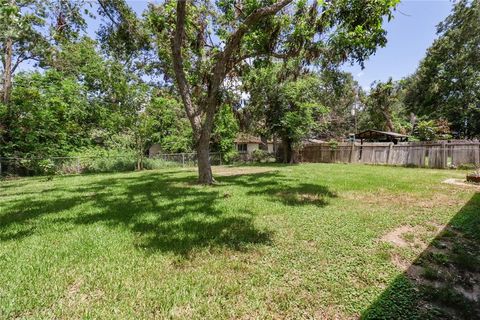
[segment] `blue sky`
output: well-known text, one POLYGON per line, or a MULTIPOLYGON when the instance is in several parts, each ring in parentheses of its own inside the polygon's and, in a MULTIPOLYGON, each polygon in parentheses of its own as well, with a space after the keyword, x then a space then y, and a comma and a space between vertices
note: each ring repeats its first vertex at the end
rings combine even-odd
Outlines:
MULTIPOLYGON (((395 80, 400 79, 414 72, 420 61, 424 56, 427 48, 431 45, 436 36, 436 25, 443 20, 450 12, 454 2, 447 0, 404 0, 398 6, 394 14, 394 19, 385 23, 385 27, 388 33, 387 35, 388 43, 384 48, 379 48, 376 53, 365 64, 365 69, 362 70, 358 65, 351 66, 346 64, 343 69, 352 73, 363 88, 368 89, 373 81, 380 80, 384 81, 391 77, 395 80)), ((127 1, 137 13, 141 13, 147 7, 148 1, 146 0, 127 1)), ((98 28, 99 20, 90 20, 88 33, 93 36, 95 31, 98 28)))
POLYGON ((446 0, 427 1, 407 0, 400 3, 395 13, 395 18, 385 25, 388 42, 386 46, 377 50, 376 54, 369 59, 365 64, 365 69, 363 70, 358 66, 345 66, 344 69, 351 72, 363 88, 367 89, 373 81, 378 80, 386 81, 391 76, 395 81, 415 72, 420 61, 425 55, 426 50, 432 43, 436 36, 436 25, 443 20, 450 12, 454 2, 446 0))

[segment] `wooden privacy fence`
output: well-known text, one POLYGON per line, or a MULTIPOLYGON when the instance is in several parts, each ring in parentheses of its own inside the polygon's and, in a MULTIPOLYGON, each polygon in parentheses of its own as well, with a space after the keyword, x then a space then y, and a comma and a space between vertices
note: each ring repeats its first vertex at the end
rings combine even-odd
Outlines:
POLYGON ((329 143, 305 145, 300 154, 302 162, 319 162, 332 163, 336 162, 349 163, 383 164, 439 168, 457 167, 461 165, 480 163, 480 142, 450 141, 452 142, 425 143, 411 142, 394 144, 392 143, 340 143, 334 146, 329 143))

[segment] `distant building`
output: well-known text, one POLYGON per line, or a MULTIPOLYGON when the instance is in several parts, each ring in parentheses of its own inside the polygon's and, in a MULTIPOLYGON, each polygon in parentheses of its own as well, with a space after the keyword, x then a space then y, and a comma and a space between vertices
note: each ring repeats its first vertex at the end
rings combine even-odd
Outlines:
POLYGON ((262 139, 245 133, 240 133, 235 140, 235 146, 236 150, 240 153, 247 154, 252 154, 256 150, 264 150, 270 153, 275 153, 277 150, 279 141, 276 143, 272 140, 262 141, 262 139))

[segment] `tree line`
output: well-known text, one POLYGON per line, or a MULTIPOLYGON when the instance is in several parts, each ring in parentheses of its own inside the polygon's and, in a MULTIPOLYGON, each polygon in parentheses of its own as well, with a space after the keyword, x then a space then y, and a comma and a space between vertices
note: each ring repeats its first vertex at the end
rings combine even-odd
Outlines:
POLYGON ((1 93, 0 114, 0 157, 47 157, 110 150, 130 150, 137 155, 139 168, 148 147, 157 142, 164 152, 194 151, 198 154, 199 182, 208 184, 214 182, 209 161, 209 151, 222 151, 225 157, 235 156, 234 140, 239 130, 267 138, 277 138, 283 142, 286 162, 295 162, 297 152, 305 138, 339 139, 358 129, 379 129, 414 134, 423 139, 434 139, 444 134, 472 137, 479 134, 478 78, 479 1, 460 1, 455 5, 451 15, 438 26, 438 37, 415 73, 404 80, 374 83, 368 93, 362 89, 349 73, 340 70, 343 63, 362 63, 388 40, 382 22, 392 18, 397 0, 312 1, 275 0, 171 1, 148 5, 144 12, 138 13, 123 0, 98 0, 94 2, 83 0, 0 0, 1 93), (91 29, 94 21, 98 21, 95 35, 91 29))

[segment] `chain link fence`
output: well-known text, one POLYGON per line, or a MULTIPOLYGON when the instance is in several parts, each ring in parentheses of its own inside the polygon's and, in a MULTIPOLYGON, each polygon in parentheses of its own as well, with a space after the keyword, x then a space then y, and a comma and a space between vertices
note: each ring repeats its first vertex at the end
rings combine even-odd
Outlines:
MULTIPOLYGON (((140 168, 147 170, 158 169, 173 167, 193 167, 197 166, 197 153, 176 153, 174 154, 159 154, 153 157, 147 157, 141 158, 129 155, 123 156, 96 157, 90 156, 64 157, 32 158, 0 157, 0 176, 28 176, 39 175, 97 173, 102 172, 117 172, 134 171, 140 168)), ((222 156, 220 152, 210 153, 210 161, 212 165, 222 165, 222 156)))

